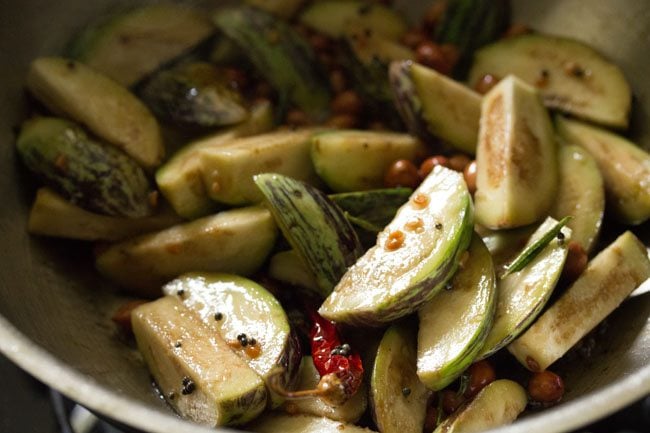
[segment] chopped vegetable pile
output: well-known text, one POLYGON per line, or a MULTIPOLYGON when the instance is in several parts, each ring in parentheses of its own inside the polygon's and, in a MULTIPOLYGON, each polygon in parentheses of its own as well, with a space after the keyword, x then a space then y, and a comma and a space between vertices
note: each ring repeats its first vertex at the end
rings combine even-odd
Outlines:
POLYGON ((609 243, 598 240, 604 224, 636 226, 650 219, 650 154, 619 134, 629 125, 632 92, 621 70, 584 42, 543 34, 511 21, 507 0, 436 0, 417 23, 409 23, 389 1, 351 0, 251 0, 208 12, 177 3, 136 7, 104 17, 73 38, 63 56, 34 59, 25 84, 35 103, 18 135, 16 150, 26 168, 41 181, 27 225, 31 234, 99 242, 94 263, 100 274, 122 288, 129 299, 112 317, 123 337, 133 337, 163 397, 180 416, 208 426, 233 425, 259 432, 379 431, 383 433, 476 432, 515 421, 522 412, 559 404, 565 387, 558 365, 650 275, 647 249, 629 229, 609 243))

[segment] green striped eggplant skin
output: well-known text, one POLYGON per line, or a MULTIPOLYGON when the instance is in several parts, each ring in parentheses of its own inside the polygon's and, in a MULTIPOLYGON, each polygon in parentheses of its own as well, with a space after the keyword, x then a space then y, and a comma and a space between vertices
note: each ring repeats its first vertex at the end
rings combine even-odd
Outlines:
POLYGON ((472 62, 476 50, 500 38, 504 33, 510 23, 510 17, 511 13, 509 0, 449 0, 446 9, 439 26, 436 27, 435 36, 436 42, 443 44, 452 44, 458 47, 460 57, 454 69, 454 75, 460 78, 465 76, 472 62))
POLYGON ((233 87, 224 70, 206 62, 193 62, 179 65, 173 68, 161 70, 150 78, 140 89, 139 93, 143 100, 158 117, 175 124, 183 126, 207 128, 237 124, 247 119, 249 114, 241 94, 233 87))
POLYGON ((436 391, 442 389, 458 378, 475 359, 483 345, 492 326, 496 305, 497 295, 496 276, 491 256, 489 251, 479 236, 475 234, 468 250, 468 256, 464 266, 460 268, 451 281, 449 290, 444 290, 418 310, 419 323, 417 357, 417 374, 421 381, 430 389, 436 391))
POLYGON ((396 106, 411 133, 430 143, 437 143, 441 140, 453 148, 469 154, 475 154, 478 137, 481 111, 481 96, 466 86, 428 67, 408 61, 392 62, 389 71, 389 75, 396 106))
POLYGON ((324 120, 328 115, 331 96, 327 79, 323 72, 318 68, 316 58, 311 48, 299 34, 283 21, 259 9, 244 6, 221 9, 213 18, 218 29, 235 43, 246 55, 262 76, 268 81, 278 94, 281 102, 294 104, 316 121, 324 120))
POLYGON ((389 65, 388 72, 390 86, 393 102, 407 130, 412 134, 420 138, 426 143, 436 143, 437 139, 429 130, 429 127, 423 116, 423 105, 418 93, 415 83, 411 76, 411 71, 413 62, 408 60, 404 61, 396 60, 389 65))
POLYGON ((362 246, 354 229, 347 220, 342 210, 337 206, 321 191, 303 182, 278 174, 266 173, 254 176, 254 181, 264 195, 266 203, 285 237, 302 258, 315 277, 323 297, 327 296, 347 270, 362 255, 362 246))
POLYGON ((408 203, 401 207, 394 219, 378 236, 376 245, 368 250, 346 273, 320 308, 320 314, 330 320, 343 323, 368 326, 380 326, 414 312, 443 288, 458 268, 459 257, 467 250, 473 233, 473 204, 465 182, 461 174, 440 166, 435 168, 412 195, 408 203))
POLYGON ((25 122, 17 140, 17 150, 25 165, 51 187, 72 203, 84 209, 106 215, 136 218, 150 215, 153 210, 148 196, 152 191, 150 184, 142 168, 132 159, 114 146, 91 139, 81 127, 65 119, 46 117, 38 117, 25 122))

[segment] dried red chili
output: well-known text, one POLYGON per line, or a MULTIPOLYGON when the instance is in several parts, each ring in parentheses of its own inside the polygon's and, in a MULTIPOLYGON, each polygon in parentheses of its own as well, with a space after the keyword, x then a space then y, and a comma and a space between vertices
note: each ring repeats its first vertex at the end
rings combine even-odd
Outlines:
POLYGON ((327 403, 333 406, 340 406, 357 392, 362 382, 364 369, 359 354, 353 352, 348 344, 343 344, 336 328, 335 324, 325 319, 315 311, 308 310, 312 324, 309 335, 313 362, 321 377, 319 382, 315 389, 290 392, 280 389, 276 385, 274 390, 286 398, 291 399, 315 397, 319 397, 327 403))
POLYGON ((326 396, 320 396, 333 404, 341 404, 347 400, 356 393, 363 379, 363 366, 359 354, 352 352, 350 346, 342 343, 335 325, 322 317, 316 311, 310 311, 310 317, 313 323, 310 333, 312 356, 315 366, 321 377, 317 388, 325 391, 326 396))

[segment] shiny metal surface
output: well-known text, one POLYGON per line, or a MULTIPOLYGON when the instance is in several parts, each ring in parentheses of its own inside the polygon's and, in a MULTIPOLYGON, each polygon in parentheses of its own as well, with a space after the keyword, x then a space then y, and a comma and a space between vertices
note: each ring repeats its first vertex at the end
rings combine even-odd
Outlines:
MULTIPOLYGON (((212 432, 181 420, 169 410, 150 385, 149 376, 139 356, 116 338, 110 315, 123 298, 114 294, 109 284, 99 279, 93 270, 90 248, 80 243, 29 237, 25 230, 27 213, 35 185, 15 159, 13 130, 25 115, 22 85, 27 65, 37 55, 57 53, 73 31, 108 6, 109 0, 86 2, 75 0, 56 2, 40 0, 7 0, 0 3, 0 137, 0 195, 2 202, 0 223, 0 350, 16 363, 41 380, 94 410, 129 425, 149 432, 212 432)), ((567 379, 567 400, 560 406, 525 418, 499 432, 565 432, 605 416, 650 392, 650 296, 646 295, 628 300, 613 316, 597 356, 591 361, 564 365, 567 379)), ((634 122, 631 134, 637 142, 650 149, 650 57, 650 10, 646 1, 576 0, 513 0, 517 19, 541 30, 575 37, 592 44, 622 66, 635 92, 634 122)), ((411 15, 419 13, 416 5, 425 2, 401 1, 411 15)), ((644 241, 650 241, 647 228, 642 228, 644 241)))

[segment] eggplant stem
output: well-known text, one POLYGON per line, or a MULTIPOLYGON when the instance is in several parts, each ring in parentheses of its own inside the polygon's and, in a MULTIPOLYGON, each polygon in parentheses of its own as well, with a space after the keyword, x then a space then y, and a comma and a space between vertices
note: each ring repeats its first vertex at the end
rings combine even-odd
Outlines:
POLYGON ((278 367, 269 375, 269 385, 272 391, 285 399, 294 400, 314 398, 320 397, 324 395, 326 390, 316 388, 316 389, 303 390, 293 391, 285 389, 278 381, 279 377, 284 373, 284 369, 278 367))

